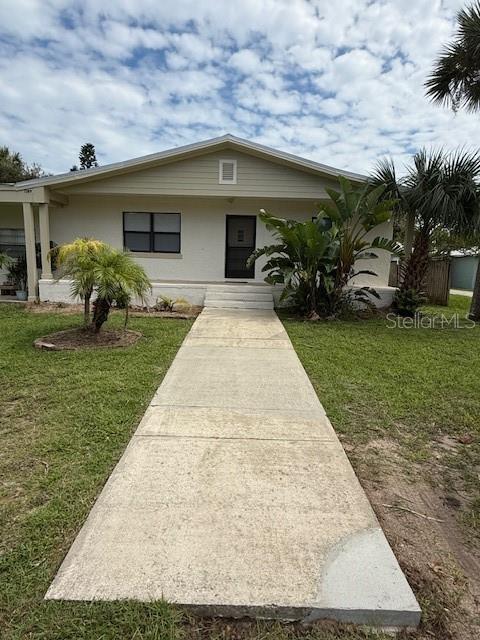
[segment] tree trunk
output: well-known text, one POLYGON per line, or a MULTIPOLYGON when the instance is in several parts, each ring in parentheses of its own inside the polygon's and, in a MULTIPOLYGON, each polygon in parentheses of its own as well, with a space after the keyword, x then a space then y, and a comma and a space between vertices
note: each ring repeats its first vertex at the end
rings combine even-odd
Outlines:
POLYGON ((479 258, 474 287, 471 304, 469 315, 470 319, 476 322, 480 321, 480 256, 479 258))
POLYGON ((412 212, 408 212, 406 219, 406 224, 404 242, 404 248, 405 260, 409 258, 412 252, 413 243, 415 227, 415 214, 412 212))
POLYGON ((99 332, 103 324, 107 321, 109 313, 111 306, 111 302, 103 298, 97 299, 94 304, 93 322, 92 323, 95 334, 99 332))
POLYGON ((428 266, 429 238, 429 233, 421 229, 416 235, 413 245, 413 251, 404 263, 403 276, 399 289, 403 291, 412 290, 421 293, 428 266))
POLYGON ((86 294, 84 300, 84 324, 86 328, 89 325, 90 321, 90 298, 91 294, 86 294))

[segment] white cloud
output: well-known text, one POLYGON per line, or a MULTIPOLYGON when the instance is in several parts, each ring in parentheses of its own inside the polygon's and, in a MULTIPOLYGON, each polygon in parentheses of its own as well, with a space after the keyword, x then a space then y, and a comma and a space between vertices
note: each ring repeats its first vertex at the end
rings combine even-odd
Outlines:
POLYGON ((259 56, 253 50, 247 49, 243 49, 236 52, 230 57, 229 62, 230 65, 245 75, 253 74, 259 71, 261 67, 261 62, 259 56))
POLYGON ((425 96, 423 84, 437 52, 453 31, 454 15, 464 0, 403 0, 400 4, 385 0, 338 0, 334 4, 318 0, 246 0, 221 6, 210 0, 177 0, 171 3, 154 0, 86 0, 80 4, 71 0, 4 0, 0 5, 0 142, 20 151, 29 162, 38 161, 49 171, 67 170, 74 163, 81 144, 87 140, 95 142, 100 162, 106 163, 221 134, 227 131, 346 169, 368 172, 379 157, 389 153, 401 163, 420 145, 469 145, 478 138, 478 115, 463 113, 456 114, 429 103, 425 96))

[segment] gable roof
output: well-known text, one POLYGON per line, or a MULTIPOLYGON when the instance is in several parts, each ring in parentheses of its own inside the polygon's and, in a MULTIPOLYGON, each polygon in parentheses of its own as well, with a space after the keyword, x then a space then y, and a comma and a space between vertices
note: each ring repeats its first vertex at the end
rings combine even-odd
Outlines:
POLYGON ((69 185, 79 182, 87 182, 157 165, 166 164, 206 153, 224 149, 232 149, 240 151, 311 173, 334 178, 342 175, 356 182, 363 182, 367 180, 366 176, 351 172, 342 170, 262 145, 231 135, 226 135, 187 145, 119 162, 88 169, 48 176, 16 183, 14 188, 22 189, 45 186, 54 186, 69 185))

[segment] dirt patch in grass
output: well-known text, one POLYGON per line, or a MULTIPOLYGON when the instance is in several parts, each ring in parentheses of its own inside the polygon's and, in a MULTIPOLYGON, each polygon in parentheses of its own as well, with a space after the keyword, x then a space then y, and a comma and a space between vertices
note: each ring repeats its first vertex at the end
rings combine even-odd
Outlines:
POLYGON ((423 613, 421 626, 418 632, 407 636, 416 639, 438 638, 438 640, 477 640, 480 636, 480 555, 478 549, 466 542, 468 538, 457 516, 466 502, 453 488, 446 490, 444 484, 435 481, 438 472, 435 461, 430 467, 429 482, 425 478, 425 465, 410 465, 408 471, 400 462, 398 449, 387 437, 384 443, 379 439, 350 450, 354 467, 400 564, 421 605, 423 613))
POLYGON ((53 333, 35 340, 34 345, 37 349, 50 350, 50 351, 73 350, 99 348, 114 348, 127 347, 136 343, 142 335, 140 332, 126 329, 104 329, 98 333, 95 333, 89 329, 81 328, 74 328, 53 333))

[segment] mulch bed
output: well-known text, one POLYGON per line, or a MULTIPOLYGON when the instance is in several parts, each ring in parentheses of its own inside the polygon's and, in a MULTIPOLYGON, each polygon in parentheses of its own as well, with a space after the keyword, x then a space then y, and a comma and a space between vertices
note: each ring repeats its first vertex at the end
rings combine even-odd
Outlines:
POLYGON ((112 348, 127 347, 136 343, 143 334, 134 330, 103 329, 97 334, 90 330, 82 327, 60 331, 37 339, 33 343, 35 348, 54 351, 67 350, 74 350, 96 348, 112 348))
MULTIPOLYGON (((157 310, 153 307, 145 308, 135 306, 130 308, 130 317, 154 317, 180 319, 191 319, 197 317, 202 310, 201 306, 192 305, 187 307, 180 307, 173 311, 157 310)), ((47 302, 35 303, 31 302, 26 305, 29 312, 34 314, 51 313, 55 313, 61 315, 71 315, 82 314, 84 309, 83 304, 56 302, 58 303, 47 302)), ((113 308, 110 314, 124 314, 124 311, 113 308)))

